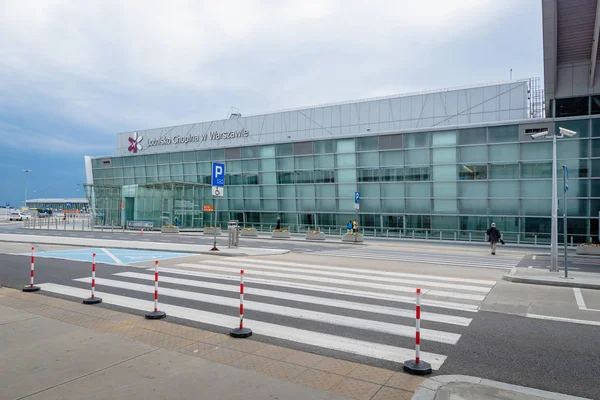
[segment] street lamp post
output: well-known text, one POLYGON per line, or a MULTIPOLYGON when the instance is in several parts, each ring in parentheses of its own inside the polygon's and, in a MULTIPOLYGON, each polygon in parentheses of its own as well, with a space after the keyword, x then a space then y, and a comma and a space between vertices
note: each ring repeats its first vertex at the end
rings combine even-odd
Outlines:
POLYGON ((25 194, 24 207, 27 207, 26 203, 28 195, 27 184, 28 186, 28 174, 33 171, 29 169, 24 169, 23 172, 25 172, 25 194))
MULTIPOLYGON (((556 140, 557 138, 561 139, 565 136, 571 137, 575 136, 577 132, 564 128, 559 127, 559 134, 552 135, 553 145, 552 172, 552 188, 551 237, 551 271, 558 271, 558 225, 557 220, 558 206, 557 183, 557 161, 556 140)), ((536 133, 531 135, 532 139, 544 138, 548 138, 549 134, 547 131, 536 133)), ((565 230, 564 235, 568 234, 565 230)), ((565 247, 564 252, 568 251, 565 247)), ((566 207, 565 203, 562 207, 566 207)))

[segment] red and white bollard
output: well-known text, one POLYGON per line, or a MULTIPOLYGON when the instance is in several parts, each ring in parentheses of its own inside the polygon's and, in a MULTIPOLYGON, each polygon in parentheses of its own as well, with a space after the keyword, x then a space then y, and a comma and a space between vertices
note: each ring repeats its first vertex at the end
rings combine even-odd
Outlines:
POLYGON ((34 285, 34 267, 35 261, 34 252, 35 248, 33 246, 31 249, 31 258, 30 279, 30 284, 22 288, 23 292, 32 292, 39 291, 41 287, 35 286, 34 285))
POLYGON ((102 302, 101 298, 95 296, 95 284, 96 278, 95 280, 96 266, 96 253, 92 253, 92 271, 91 292, 91 297, 84 299, 83 302, 85 304, 98 304, 102 302))
POLYGON ((244 314, 243 309, 244 287, 244 270, 240 270, 240 320, 239 327, 235 328, 230 331, 230 335, 235 338, 246 338, 252 336, 252 332, 251 329, 243 327, 243 316, 244 314))
POLYGON ((163 311, 159 311, 158 308, 158 260, 156 260, 155 263, 155 279, 154 302, 154 311, 146 313, 145 318, 148 319, 161 319, 166 317, 166 313, 163 311))
POLYGON ((421 303, 421 289, 417 287, 416 292, 416 325, 415 348, 415 360, 409 360, 404 363, 404 371, 416 375, 426 375, 432 373, 431 365, 429 363, 425 362, 420 359, 420 325, 421 303))

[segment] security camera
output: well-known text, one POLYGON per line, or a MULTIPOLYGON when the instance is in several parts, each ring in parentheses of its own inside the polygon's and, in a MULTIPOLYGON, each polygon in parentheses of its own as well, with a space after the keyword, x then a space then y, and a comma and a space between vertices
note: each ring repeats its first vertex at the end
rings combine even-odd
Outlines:
POLYGON ((570 130, 565 128, 559 127, 559 130, 560 134, 570 137, 572 137, 576 135, 577 133, 576 131, 570 130))
POLYGON ((531 138, 534 139, 542 138, 548 136, 548 131, 543 131, 545 132, 539 132, 531 135, 531 138))

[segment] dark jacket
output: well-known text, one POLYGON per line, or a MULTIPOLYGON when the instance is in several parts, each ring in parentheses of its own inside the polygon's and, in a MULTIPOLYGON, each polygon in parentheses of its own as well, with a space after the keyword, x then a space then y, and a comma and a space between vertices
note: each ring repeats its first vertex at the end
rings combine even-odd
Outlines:
POLYGON ((487 234, 489 238, 488 241, 493 242, 499 242, 501 237, 501 233, 500 232, 496 227, 491 227, 487 230, 487 234))
POLYGON ((281 229, 281 222, 279 218, 276 223, 276 228, 274 229, 279 230, 281 229))

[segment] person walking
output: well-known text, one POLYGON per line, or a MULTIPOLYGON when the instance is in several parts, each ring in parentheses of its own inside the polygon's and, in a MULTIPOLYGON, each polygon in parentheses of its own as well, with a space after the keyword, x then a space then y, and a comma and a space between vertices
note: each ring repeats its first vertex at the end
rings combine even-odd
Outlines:
POLYGON ((353 233, 357 233, 358 231, 358 224, 356 220, 354 220, 352 225, 353 233))
POLYGON ((351 233, 353 229, 353 225, 352 220, 348 220, 350 221, 347 224, 347 233, 351 233))
POLYGON ((278 217, 276 223, 275 231, 276 229, 276 231, 280 231, 281 229, 281 222, 280 217, 278 217))
POLYGON ((500 231, 496 228, 496 224, 492 221, 491 227, 487 229, 488 241, 490 242, 491 250, 491 254, 495 256, 497 242, 502 241, 501 239, 501 235, 500 231))

